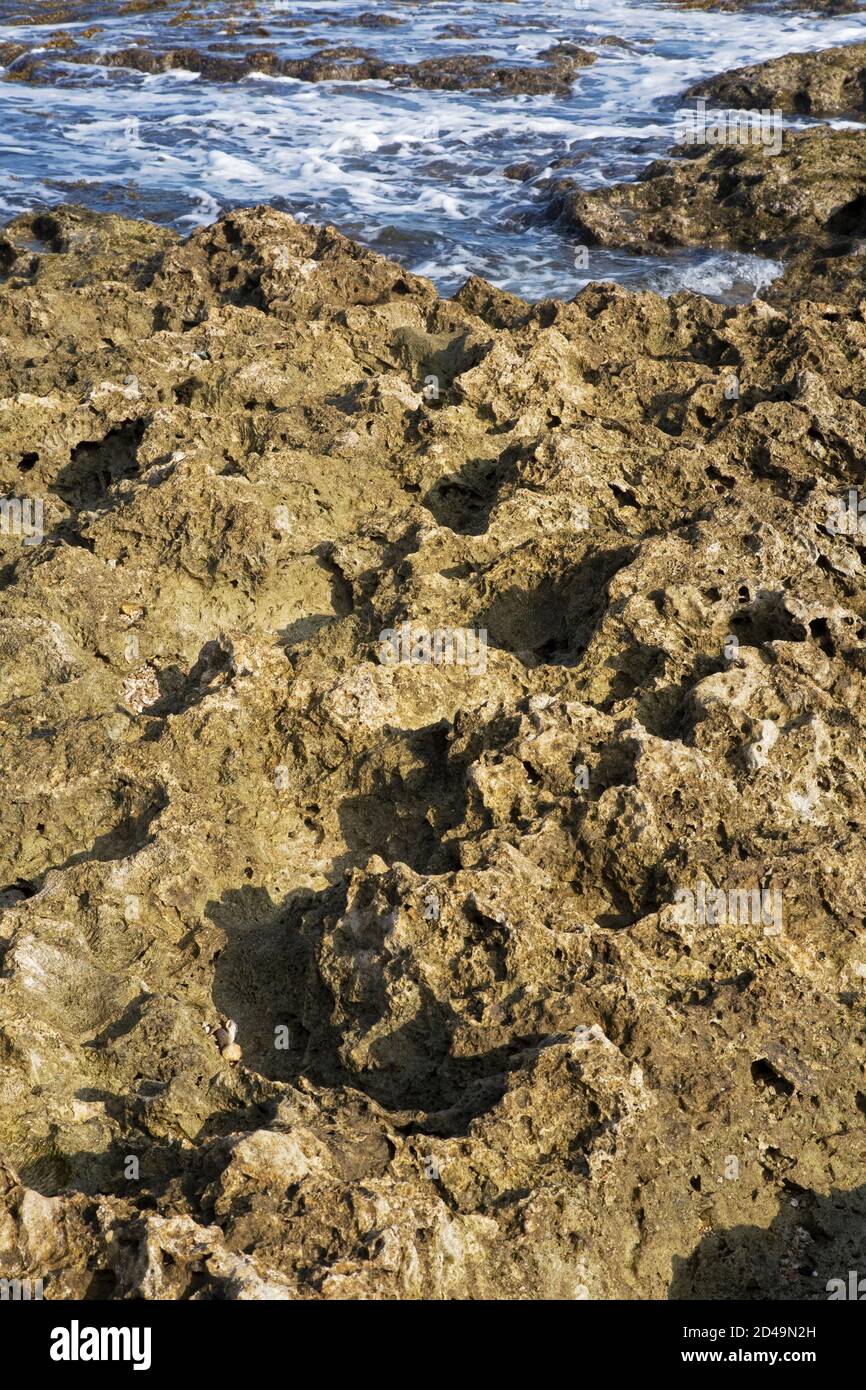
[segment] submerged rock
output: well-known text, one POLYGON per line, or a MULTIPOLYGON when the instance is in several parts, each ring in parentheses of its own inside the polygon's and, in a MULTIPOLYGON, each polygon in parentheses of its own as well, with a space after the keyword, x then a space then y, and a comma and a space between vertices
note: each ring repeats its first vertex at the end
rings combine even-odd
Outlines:
POLYGON ((866 304, 843 313, 817 300, 726 308, 685 293, 667 300, 596 284, 571 302, 531 306, 474 278, 455 299, 339 235, 264 207, 235 212, 184 240, 158 227, 61 207, 11 222, 0 244, 0 487, 23 507, 2 510, 0 834, 0 1274, 45 1279, 45 1297, 412 1298, 716 1297, 735 1268, 739 1296, 825 1297, 825 1282, 855 1265, 851 1231, 862 1231, 864 892, 866 614, 858 504, 866 452, 866 304), (204 1028, 236 1021, 244 1065, 227 1053, 204 1028))

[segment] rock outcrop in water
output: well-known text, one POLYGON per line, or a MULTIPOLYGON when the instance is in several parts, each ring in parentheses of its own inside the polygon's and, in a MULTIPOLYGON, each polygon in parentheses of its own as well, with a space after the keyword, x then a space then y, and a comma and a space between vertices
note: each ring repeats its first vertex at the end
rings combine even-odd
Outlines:
POLYGON ((685 11, 692 10, 714 11, 724 13, 747 13, 751 11, 768 14, 794 12, 801 12, 827 18, 857 12, 860 7, 859 0, 665 0, 669 4, 685 11))
POLYGON ((803 297, 856 305, 864 296, 863 273, 866 244, 866 136, 861 129, 836 129, 823 125, 796 132, 778 132, 779 153, 771 151, 771 127, 739 138, 679 146, 678 159, 654 161, 635 182, 587 190, 568 177, 548 185, 549 209, 586 244, 629 249, 641 253, 661 253, 673 247, 723 247, 784 259, 787 272, 767 290, 767 299, 776 304, 798 303, 803 297))
POLYGON ((356 82, 378 80, 425 89, 457 91, 482 90, 516 93, 570 92, 579 70, 595 62, 597 55, 573 43, 559 43, 541 55, 542 62, 530 64, 504 63, 487 54, 461 54, 429 58, 414 62, 394 62, 355 46, 334 45, 320 48, 314 55, 289 59, 257 46, 244 51, 242 45, 229 44, 230 56, 214 50, 189 47, 155 50, 143 45, 114 50, 62 47, 60 52, 10 43, 0 47, 0 61, 8 66, 3 80, 47 84, 69 78, 68 68, 58 67, 58 63, 125 69, 151 75, 175 70, 192 72, 211 82, 241 81, 255 74, 296 79, 305 82, 356 82))
POLYGON ((863 116, 866 111, 866 42, 804 53, 792 53, 762 63, 734 69, 719 76, 693 85, 685 94, 687 101, 702 97, 718 105, 737 108, 770 108, 793 114, 824 116, 852 115, 863 116))
POLYGON ((182 242, 167 230, 67 208, 16 220, 0 239, 0 484, 3 490, 0 742, 0 1154, 0 1275, 44 1278, 46 1297, 293 1298, 825 1297, 825 1282, 863 1261, 864 1126, 866 555, 855 502, 866 455, 866 318, 816 301, 728 309, 687 293, 665 299, 596 285, 570 304, 529 305, 473 279, 455 299, 340 236, 265 208, 233 213, 182 242), (233 1019, 237 1043, 207 1031, 233 1019))

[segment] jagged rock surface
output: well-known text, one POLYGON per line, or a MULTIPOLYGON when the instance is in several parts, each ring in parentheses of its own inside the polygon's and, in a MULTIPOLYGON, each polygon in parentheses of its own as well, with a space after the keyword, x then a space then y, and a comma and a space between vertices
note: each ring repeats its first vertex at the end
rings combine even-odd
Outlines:
POLYGON ((862 540, 827 529, 832 499, 863 483, 866 431, 866 305, 844 316, 817 303, 726 308, 684 293, 669 300, 596 285, 569 304, 528 305, 475 279, 454 299, 340 236, 265 208, 233 213, 182 242, 163 228, 65 209, 15 221, 0 241, 0 489, 43 502, 45 539, 0 535, 0 789, 0 1154, 0 1275, 44 1277, 46 1298, 567 1298, 719 1296, 824 1297, 824 1282, 862 1261, 864 1139, 864 687, 866 628, 862 540), (379 634, 402 624, 487 629, 487 667, 381 664, 379 634), (784 929, 680 921, 674 894, 700 880, 735 889, 771 885, 783 895, 784 929), (234 1018, 243 1061, 232 1066, 204 1028, 234 1018))
POLYGON ((767 291, 767 300, 780 305, 809 300, 855 305, 863 298, 866 243, 866 136, 861 129, 838 130, 825 125, 785 133, 778 154, 752 138, 679 146, 676 160, 655 160, 636 182, 585 190, 568 177, 549 183, 550 210, 586 243, 652 253, 685 246, 730 248, 785 259, 786 271, 767 291))
POLYGON ((687 99, 702 97, 717 104, 736 108, 781 110, 788 113, 819 116, 862 115, 866 112, 866 42, 804 53, 792 53, 757 64, 738 68, 692 86, 685 94, 687 99))

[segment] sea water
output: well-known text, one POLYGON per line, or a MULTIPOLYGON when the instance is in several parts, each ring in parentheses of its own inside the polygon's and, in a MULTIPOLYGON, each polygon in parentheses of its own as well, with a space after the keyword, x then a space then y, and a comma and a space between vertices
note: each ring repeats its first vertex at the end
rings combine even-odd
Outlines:
POLYGON ((39 17, 39 0, 0 0, 0 40, 38 46, 64 30, 91 49, 114 50, 144 40, 151 48, 257 45, 286 57, 310 57, 317 39, 358 46, 394 62, 484 52, 505 63, 527 64, 557 41, 575 42, 598 53, 596 64, 578 71, 570 92, 536 95, 421 90, 380 81, 311 83, 256 74, 236 82, 213 82, 181 69, 155 75, 64 61, 64 49, 45 50, 57 81, 45 86, 15 80, 14 62, 0 79, 0 217, 63 200, 164 222, 184 232, 214 219, 224 208, 269 202, 306 221, 329 223, 432 280, 443 293, 453 293, 471 273, 533 300, 549 296, 569 298, 589 280, 606 279, 666 293, 688 287, 732 303, 748 300, 781 272, 780 264, 741 252, 687 250, 656 258, 591 248, 588 265, 576 254, 575 235, 545 217, 544 178, 566 175, 589 187, 639 176, 648 163, 671 150, 682 90, 701 78, 782 54, 866 39, 866 13, 826 19, 769 6, 746 14, 698 11, 640 0, 427 0, 418 4, 374 0, 263 0, 254 10, 235 12, 219 4, 193 3, 194 21, 171 25, 177 7, 130 12, 113 0, 74 6, 74 21, 13 23, 39 17), (381 30, 351 23, 361 14, 393 14, 405 23, 381 30), (504 177, 507 166, 527 160, 538 173, 524 182, 504 177), (442 36, 448 24, 471 31, 471 38, 442 36), (269 32, 231 35, 232 18, 246 31, 260 25, 269 32), (102 26, 91 39, 80 36, 90 23, 102 26), (611 36, 626 41, 624 46, 600 43, 611 36), (552 167, 566 156, 574 167, 552 167))

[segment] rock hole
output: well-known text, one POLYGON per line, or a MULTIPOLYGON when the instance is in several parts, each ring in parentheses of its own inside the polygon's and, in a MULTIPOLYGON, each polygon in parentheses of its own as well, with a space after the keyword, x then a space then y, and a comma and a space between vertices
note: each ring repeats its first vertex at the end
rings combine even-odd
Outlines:
POLYGON ((759 1058, 751 1064, 751 1073, 753 1081, 759 1090, 769 1090, 777 1095, 792 1096, 795 1088, 793 1084, 779 1074, 766 1058, 759 1058))

